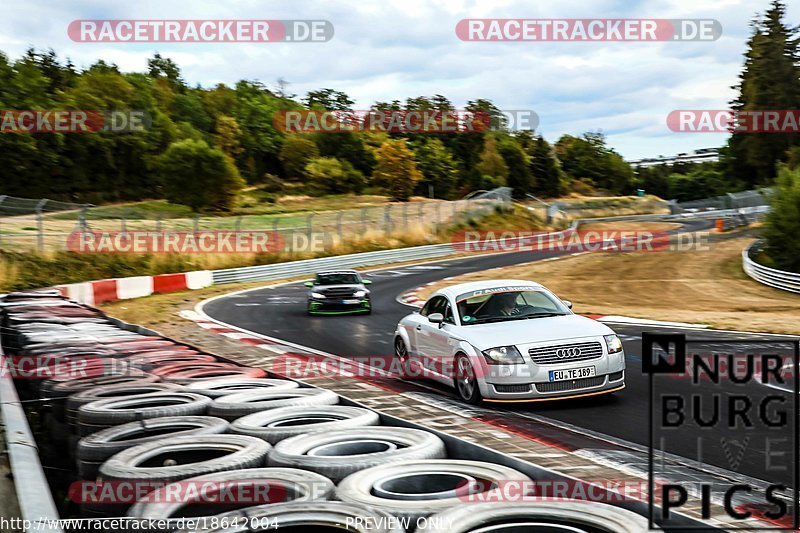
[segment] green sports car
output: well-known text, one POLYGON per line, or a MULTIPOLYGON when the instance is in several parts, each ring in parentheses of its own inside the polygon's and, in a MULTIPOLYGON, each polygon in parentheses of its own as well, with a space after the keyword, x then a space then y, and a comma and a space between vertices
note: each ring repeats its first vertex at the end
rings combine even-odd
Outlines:
POLYGON ((310 288, 308 295, 308 313, 312 315, 323 314, 330 314, 371 313, 370 291, 366 287, 372 281, 362 279, 359 273, 353 270, 337 270, 317 273, 315 279, 304 284, 310 288))

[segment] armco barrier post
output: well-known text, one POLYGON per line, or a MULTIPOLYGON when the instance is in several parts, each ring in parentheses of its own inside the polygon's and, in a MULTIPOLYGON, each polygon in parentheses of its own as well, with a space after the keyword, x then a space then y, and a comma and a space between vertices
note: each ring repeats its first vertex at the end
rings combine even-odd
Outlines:
POLYGON ((44 206, 48 200, 46 199, 41 199, 37 204, 35 208, 37 229, 37 248, 40 252, 44 250, 44 237, 43 218, 42 211, 44 206))

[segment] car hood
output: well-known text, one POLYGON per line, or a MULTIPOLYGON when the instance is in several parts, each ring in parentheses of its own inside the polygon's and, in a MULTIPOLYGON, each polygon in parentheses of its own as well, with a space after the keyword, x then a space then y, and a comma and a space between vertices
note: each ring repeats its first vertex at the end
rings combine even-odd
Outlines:
POLYGON ((493 347, 509 345, 518 345, 542 342, 561 341, 584 337, 593 336, 609 335, 615 333, 608 326, 591 319, 578 315, 567 315, 563 316, 546 317, 524 320, 516 320, 458 327, 458 336, 480 350, 485 350, 493 347))

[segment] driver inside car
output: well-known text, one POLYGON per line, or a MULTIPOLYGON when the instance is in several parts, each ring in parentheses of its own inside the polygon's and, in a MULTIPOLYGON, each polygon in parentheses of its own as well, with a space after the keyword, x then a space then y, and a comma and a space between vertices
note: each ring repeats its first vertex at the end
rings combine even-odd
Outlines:
POLYGON ((485 308, 480 310, 479 316, 487 317, 498 316, 512 316, 518 312, 516 301, 517 293, 508 292, 493 295, 486 303, 485 308))

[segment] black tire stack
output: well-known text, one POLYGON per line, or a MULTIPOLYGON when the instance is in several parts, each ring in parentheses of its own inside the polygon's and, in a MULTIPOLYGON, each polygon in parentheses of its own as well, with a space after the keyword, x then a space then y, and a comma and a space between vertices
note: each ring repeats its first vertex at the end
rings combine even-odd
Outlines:
MULTIPOLYGON (((381 425, 381 416, 372 410, 342 404, 332 391, 300 386, 295 382, 268 376, 262 369, 237 365, 183 344, 121 326, 97 310, 68 301, 54 292, 11 293, 0 298, 0 340, 7 356, 36 358, 44 367, 15 382, 30 403, 30 416, 41 415, 41 433, 55 437, 41 446, 59 458, 50 466, 70 471, 70 496, 85 517, 126 515, 131 519, 173 519, 171 530, 181 530, 182 517, 216 517, 215 527, 204 531, 241 532, 286 528, 311 530, 349 527, 349 531, 379 533, 454 531, 467 532, 491 524, 556 524, 563 529, 621 533, 644 533, 648 521, 629 511, 594 502, 503 504, 464 503, 466 497, 491 495, 506 483, 531 484, 533 480, 515 469, 491 463, 453 458, 439 436, 425 430, 381 425), (221 505, 208 496, 224 494, 231 485, 263 496, 221 505), (112 490, 121 484, 146 488, 127 501, 112 490), (83 375, 63 375, 51 369, 67 363, 82 363, 83 375), (202 494, 185 492, 192 485, 212 486, 202 494), (111 501, 100 497, 97 488, 111 487, 111 501)), ((62 514, 77 514, 75 505, 62 508, 62 514)), ((121 529, 142 531, 142 526, 121 529)))

